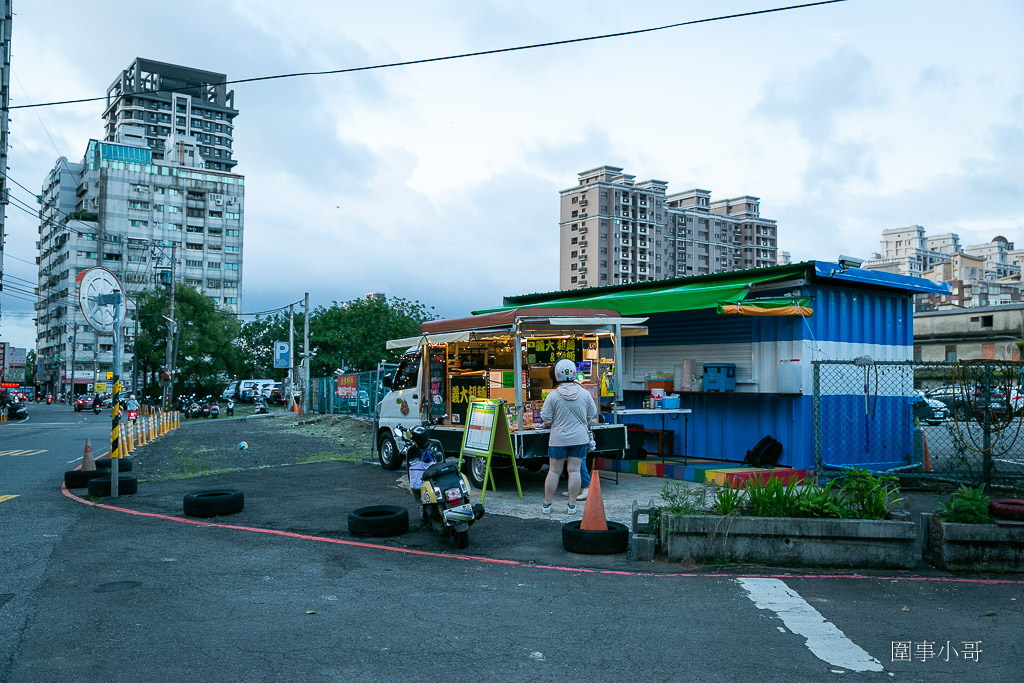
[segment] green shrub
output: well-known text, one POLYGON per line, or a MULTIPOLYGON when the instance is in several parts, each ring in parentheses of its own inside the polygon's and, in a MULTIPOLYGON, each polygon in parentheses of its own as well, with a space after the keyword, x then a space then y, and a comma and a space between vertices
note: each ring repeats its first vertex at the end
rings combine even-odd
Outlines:
POLYGON ((985 485, 981 484, 976 489, 963 485, 951 495, 948 501, 940 501, 937 512, 943 522, 975 524, 982 524, 991 523, 992 519, 989 513, 989 505, 991 498, 984 493, 985 485))
POLYGON ((896 497, 899 491, 896 477, 874 474, 867 470, 854 467, 848 473, 838 480, 837 494, 841 501, 841 506, 850 512, 850 517, 862 519, 886 519, 891 508, 902 500, 896 497))
POLYGON ((726 516, 740 514, 743 508, 745 495, 743 490, 738 484, 734 486, 730 483, 726 483, 726 486, 716 491, 714 506, 714 510, 718 514, 726 516))
POLYGON ((682 482, 667 480, 663 486, 661 496, 666 503, 666 508, 669 514, 680 515, 706 514, 707 510, 704 504, 704 491, 695 491, 688 485, 682 482))

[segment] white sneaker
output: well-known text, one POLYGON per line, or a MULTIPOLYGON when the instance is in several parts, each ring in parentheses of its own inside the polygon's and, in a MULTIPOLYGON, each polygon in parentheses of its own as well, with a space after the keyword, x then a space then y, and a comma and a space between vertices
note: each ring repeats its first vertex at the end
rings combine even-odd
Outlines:
POLYGON ((583 501, 587 499, 589 488, 583 488, 579 493, 576 498, 577 501, 583 501))
POLYGON ((551 514, 551 504, 543 504, 542 507, 542 513, 547 515, 551 514))
POLYGON ((567 505, 566 515, 571 516, 575 515, 577 511, 577 506, 573 505, 567 505))

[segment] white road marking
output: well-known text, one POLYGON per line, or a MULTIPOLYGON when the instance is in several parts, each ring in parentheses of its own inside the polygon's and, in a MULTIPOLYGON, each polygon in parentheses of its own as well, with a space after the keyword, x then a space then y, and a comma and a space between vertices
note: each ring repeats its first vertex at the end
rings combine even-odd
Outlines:
POLYGON ((805 638, 808 649, 818 658, 830 665, 858 672, 884 670, 880 662, 850 640, 834 625, 826 620, 797 593, 780 580, 776 579, 742 577, 737 579, 758 608, 770 610, 778 615, 789 630, 805 638))

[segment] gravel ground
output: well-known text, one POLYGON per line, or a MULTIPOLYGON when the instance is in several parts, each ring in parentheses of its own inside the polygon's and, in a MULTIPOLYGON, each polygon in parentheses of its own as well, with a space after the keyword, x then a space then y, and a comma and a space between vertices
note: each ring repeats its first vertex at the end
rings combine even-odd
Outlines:
POLYGON ((322 461, 361 461, 372 456, 369 446, 369 435, 372 425, 367 419, 345 416, 311 416, 304 418, 291 413, 278 411, 266 416, 210 420, 183 420, 181 428, 135 450, 132 454, 134 475, 141 480, 151 480, 200 476, 225 472, 322 461), (240 449, 239 444, 244 441, 247 445, 247 450, 240 449))

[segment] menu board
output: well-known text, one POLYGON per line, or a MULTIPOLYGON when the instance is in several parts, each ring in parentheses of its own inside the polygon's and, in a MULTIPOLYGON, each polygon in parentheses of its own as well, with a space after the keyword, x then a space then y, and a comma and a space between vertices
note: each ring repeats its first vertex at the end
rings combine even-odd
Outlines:
POLYGON ((429 400, 429 415, 433 417, 444 415, 447 411, 446 390, 446 359, 443 350, 439 353, 430 353, 429 400))
POLYGON ((467 420, 463 449, 486 453, 490 451, 496 410, 496 405, 491 403, 478 402, 473 404, 467 420))
POLYGON ((546 339, 534 338, 526 340, 527 352, 527 363, 532 364, 551 364, 563 358, 575 361, 583 360, 583 340, 573 338, 550 338, 546 339))

